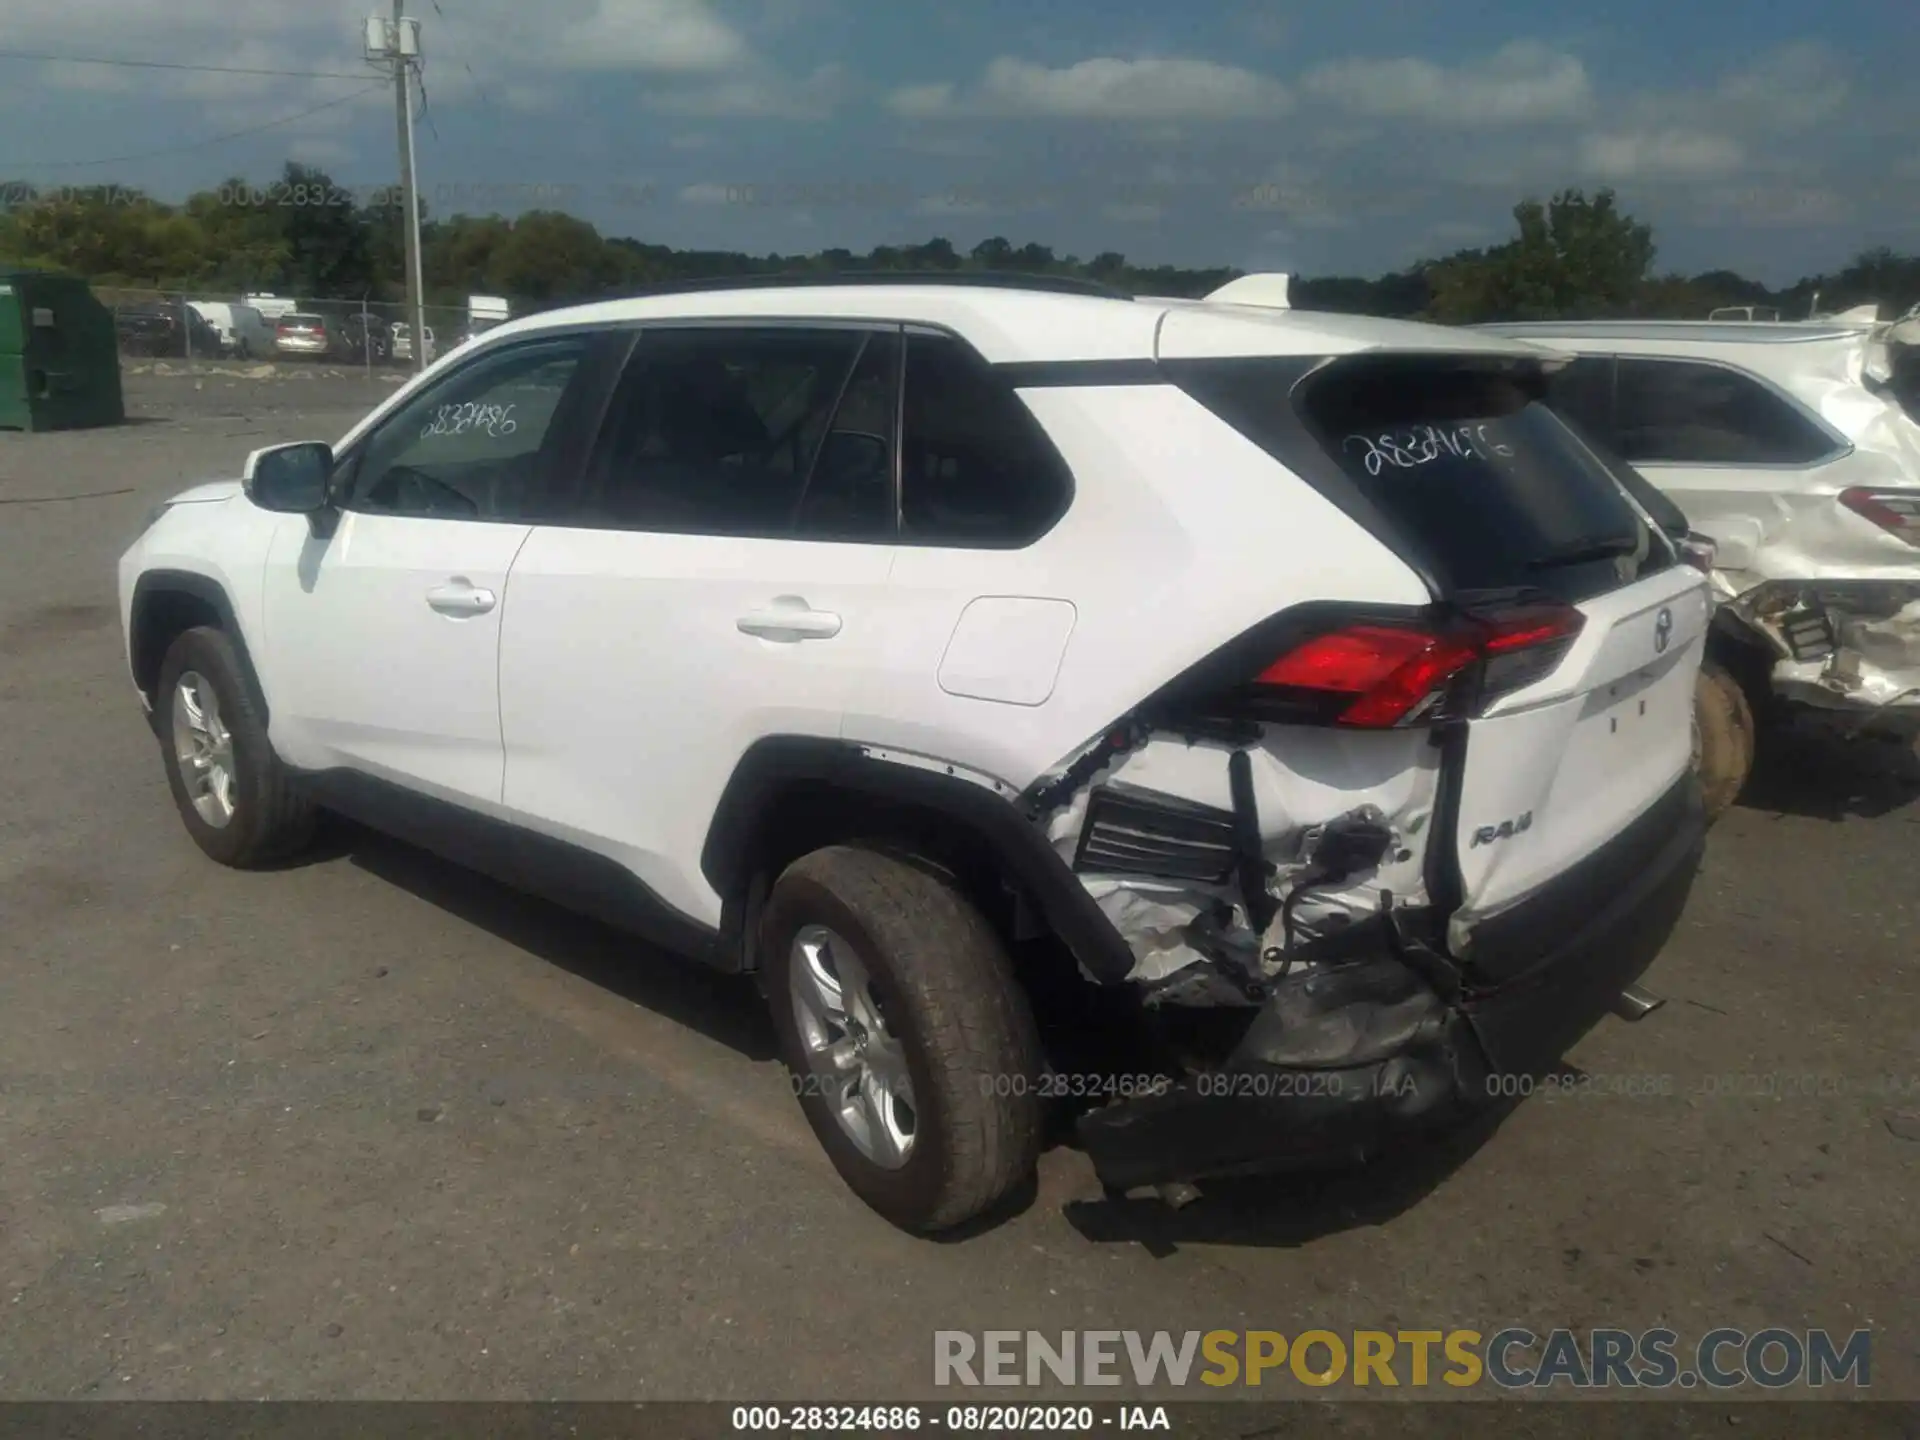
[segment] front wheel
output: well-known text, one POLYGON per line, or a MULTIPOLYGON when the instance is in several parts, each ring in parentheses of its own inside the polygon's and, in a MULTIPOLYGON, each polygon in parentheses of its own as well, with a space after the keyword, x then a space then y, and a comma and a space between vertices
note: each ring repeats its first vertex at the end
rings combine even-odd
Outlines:
POLYGON ((1696 688, 1693 748, 1695 769, 1701 781, 1707 820, 1711 824, 1730 808, 1746 785, 1755 761, 1755 721, 1747 696, 1736 678, 1713 660, 1702 664, 1696 688))
POLYGON ((844 1181, 875 1211, 905 1230, 924 1234, 950 1229, 991 1209, 1034 1171, 1041 1141, 1040 1052, 1033 1016, 1000 939, 977 909, 949 881, 909 862, 866 849, 836 846, 803 856, 780 876, 768 899, 760 931, 772 1014, 787 1067, 810 1124, 844 1181))
POLYGON ((187 630, 174 641, 163 660, 155 698, 157 721, 170 787, 183 822, 196 845, 213 860, 241 869, 280 860, 301 848, 312 833, 315 816, 311 804, 297 792, 269 742, 265 720, 251 696, 237 652, 230 638, 218 628, 202 627, 187 630))

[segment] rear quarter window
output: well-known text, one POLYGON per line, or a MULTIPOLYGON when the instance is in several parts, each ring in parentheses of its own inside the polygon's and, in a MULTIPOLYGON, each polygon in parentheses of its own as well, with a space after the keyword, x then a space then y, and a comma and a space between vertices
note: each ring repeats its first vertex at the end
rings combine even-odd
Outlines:
POLYGON ((1599 456, 1544 403, 1544 382, 1537 372, 1501 368, 1453 357, 1365 356, 1327 363, 1288 389, 1298 367, 1288 362, 1226 360, 1187 366, 1179 381, 1197 400, 1313 483, 1327 485, 1326 462, 1388 522, 1395 542, 1418 549, 1418 558, 1449 593, 1532 589, 1575 602, 1623 585, 1675 562, 1673 552, 1599 456))
POLYGON ((1759 379, 1730 366, 1696 361, 1621 357, 1616 364, 1612 442, 1624 459, 1636 463, 1806 466, 1836 455, 1844 444, 1787 397, 1759 379))

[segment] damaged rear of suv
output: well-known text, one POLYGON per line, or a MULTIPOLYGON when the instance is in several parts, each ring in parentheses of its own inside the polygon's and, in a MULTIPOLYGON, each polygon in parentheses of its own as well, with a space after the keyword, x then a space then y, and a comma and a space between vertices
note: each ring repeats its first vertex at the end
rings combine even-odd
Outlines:
POLYGON ((1356 1160, 1457 1121, 1557 1058, 1639 978, 1677 920, 1698 861, 1704 822, 1689 765, 1689 711, 1710 608, 1703 587, 1649 517, 1542 404, 1542 368, 1472 356, 1370 354, 1333 360, 1237 358, 1165 362, 1169 380, 1273 459, 1275 485, 1311 485, 1380 541, 1379 563, 1407 565, 1432 596, 1427 604, 1324 603, 1302 597, 1170 680, 1030 798, 1034 817, 1138 957, 1128 979, 1185 1061, 1186 1076, 1167 1091, 1086 1112, 1078 1128, 1105 1184, 1119 1188, 1276 1165, 1356 1160))
MULTIPOLYGON (((797 1075, 819 1077, 818 1057, 905 1034, 906 1053, 939 1052, 914 1092, 912 1141, 949 1179, 916 1187, 878 1170, 838 1070, 802 1097, 817 1132, 856 1192, 908 1228, 940 1229, 984 1210, 1031 1161, 1043 1094, 1090 1097, 1074 1124, 1104 1186, 1119 1191, 1234 1173, 1355 1163, 1459 1124, 1548 1067, 1606 1013, 1631 1013, 1635 983, 1677 924, 1703 849, 1705 824, 1691 758, 1691 709, 1711 608, 1707 585, 1632 492, 1543 402, 1553 356, 1457 331, 1217 303, 1163 303, 1151 360, 1001 366, 1073 480, 1073 502, 1037 542, 971 562, 968 573, 904 548, 891 580, 910 611, 926 575, 982 593, 940 611, 939 688, 977 701, 923 716, 916 681, 848 713, 842 735, 857 756, 833 784, 877 786, 873 771, 915 764, 949 787, 971 781, 999 824, 989 879, 961 880, 968 915, 991 911, 994 879, 1016 897, 1003 936, 1064 942, 1084 982, 1125 998, 1131 1058, 1117 1067, 1154 1085, 1045 1084, 1018 966, 947 965, 997 993, 935 1039, 910 1001, 835 1022, 816 1002, 829 951, 848 958, 856 990, 895 967, 884 938, 821 940, 824 909, 783 907, 778 880, 758 934, 776 1019, 797 1075), (1028 775, 1022 765, 1076 717, 1085 739, 1028 775), (1040 653, 1047 680, 1013 703, 1011 675, 1040 653), (987 648, 967 628, 984 604, 1005 618, 987 648), (977 1079, 984 1100, 958 1098, 945 1070, 977 1079)), ((882 812, 866 848, 937 855, 939 840, 887 842, 882 812)))

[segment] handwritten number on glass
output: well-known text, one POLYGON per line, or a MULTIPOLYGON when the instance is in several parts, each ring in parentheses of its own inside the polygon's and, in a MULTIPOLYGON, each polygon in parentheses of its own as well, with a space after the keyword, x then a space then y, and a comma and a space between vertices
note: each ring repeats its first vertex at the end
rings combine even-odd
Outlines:
POLYGON ((1360 453, 1369 476, 1378 476, 1388 467, 1404 470, 1415 469, 1442 458, 1490 460, 1494 457, 1512 457, 1513 449, 1490 435, 1486 424, 1471 424, 1451 427, 1417 426, 1402 430, 1348 435, 1342 448, 1360 453))
POLYGON ((471 432, 483 433, 493 438, 502 438, 513 435, 517 430, 517 423, 513 417, 514 405, 467 404, 441 406, 423 429, 421 439, 464 434, 471 432))

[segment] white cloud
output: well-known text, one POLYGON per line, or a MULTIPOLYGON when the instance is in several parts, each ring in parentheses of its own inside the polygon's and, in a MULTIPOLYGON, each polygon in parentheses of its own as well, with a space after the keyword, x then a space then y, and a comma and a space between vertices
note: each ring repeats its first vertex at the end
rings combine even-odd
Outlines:
POLYGON ((995 209, 983 200, 951 193, 937 193, 924 196, 916 202, 913 208, 915 213, 923 215, 983 215, 997 213, 995 209))
POLYGON ((1592 99, 1591 83, 1580 59, 1533 41, 1513 41, 1483 60, 1452 68, 1418 57, 1345 59, 1318 66, 1304 77, 1301 88, 1314 97, 1367 116, 1460 126, 1501 125, 1573 119, 1585 113, 1592 99))
POLYGON ((1719 80, 1708 102, 1712 107, 1741 117, 1761 127, 1792 131, 1807 129, 1835 116, 1847 103, 1853 90, 1843 61, 1825 46, 1814 42, 1800 42, 1779 48, 1719 80))
POLYGON ((950 83, 941 82, 906 86, 896 89, 889 98, 889 106, 897 113, 910 116, 936 116, 950 111, 954 106, 956 87, 950 83))
POLYGON ((1610 181, 1696 179, 1723 176, 1741 169, 1747 152, 1738 140, 1725 135, 1678 129, 1652 131, 1603 133, 1586 137, 1581 156, 1588 171, 1610 181))
POLYGON ((975 115, 1121 121, 1219 120, 1283 114, 1291 107, 1291 96, 1279 80, 1238 67, 1185 58, 1091 58, 1058 69, 1004 55, 989 64, 978 83, 964 92, 947 83, 910 85, 894 91, 888 102, 897 113, 910 116, 975 115))
POLYGON ((829 115, 851 95, 852 81, 842 65, 828 63, 798 81, 761 69, 720 79, 703 86, 672 90, 648 97, 648 106, 666 113, 705 118, 821 119, 829 115))
POLYGON ((318 138, 299 138, 289 146, 289 158, 299 163, 322 167, 345 163, 355 158, 355 152, 351 147, 334 140, 318 138))
MULTIPOLYGON (((741 34, 721 19, 704 0, 594 0, 590 13, 571 24, 562 26, 550 58, 572 67, 583 69, 708 73, 730 70, 746 62, 750 52, 741 34)), ((535 7, 539 15, 552 16, 554 7, 535 7)))
POLYGON ((716 182, 699 182, 688 185, 679 191, 678 200, 684 204, 706 207, 723 206, 734 202, 736 187, 716 182))

